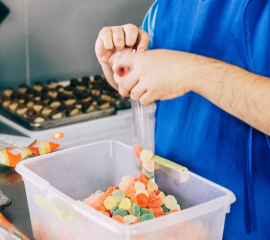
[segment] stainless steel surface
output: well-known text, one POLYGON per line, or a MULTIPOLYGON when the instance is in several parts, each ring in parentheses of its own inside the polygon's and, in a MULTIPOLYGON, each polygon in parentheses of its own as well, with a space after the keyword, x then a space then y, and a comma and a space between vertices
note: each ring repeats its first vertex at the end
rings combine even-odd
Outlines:
POLYGON ((24 184, 20 175, 15 172, 14 168, 2 167, 0 165, 0 188, 2 192, 12 200, 12 204, 8 207, 1 211, 4 217, 12 224, 16 226, 16 228, 29 238, 29 239, 34 240, 32 233, 32 231, 29 213, 24 185, 24 184))
POLYGON ((104 117, 116 114, 115 108, 113 107, 106 109, 102 110, 98 110, 88 113, 79 114, 74 116, 66 117, 60 118, 62 119, 51 120, 47 120, 44 122, 40 123, 36 123, 29 119, 25 119, 25 118, 9 111, 3 108, 0 108, 0 114, 21 125, 31 130, 40 130, 58 127, 61 126, 90 120, 104 117))

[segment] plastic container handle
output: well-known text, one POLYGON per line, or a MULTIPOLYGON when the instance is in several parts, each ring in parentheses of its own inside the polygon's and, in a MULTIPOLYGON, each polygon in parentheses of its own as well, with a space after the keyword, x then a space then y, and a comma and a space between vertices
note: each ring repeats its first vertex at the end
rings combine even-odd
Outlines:
POLYGON ((36 194, 35 196, 34 194, 34 200, 36 204, 63 222, 67 222, 73 219, 75 215, 75 211, 72 211, 69 217, 67 217, 63 215, 63 211, 59 210, 56 206, 45 197, 44 197, 40 195, 36 194))
POLYGON ((153 158, 152 157, 153 161, 161 165, 165 166, 169 168, 174 169, 180 172, 187 171, 189 170, 185 167, 171 161, 164 158, 160 157, 156 155, 153 158))

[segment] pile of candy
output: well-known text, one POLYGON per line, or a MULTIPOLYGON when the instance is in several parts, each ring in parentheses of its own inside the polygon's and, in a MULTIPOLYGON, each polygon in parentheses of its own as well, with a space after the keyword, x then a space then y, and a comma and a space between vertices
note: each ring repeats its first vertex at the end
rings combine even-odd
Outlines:
POLYGON ((137 160, 137 169, 142 172, 149 178, 153 178, 154 174, 155 164, 153 160, 152 159, 153 155, 152 151, 145 149, 143 149, 143 147, 139 145, 137 145, 133 147, 133 154, 137 160))
MULTIPOLYGON (((135 178, 131 176, 126 176, 122 177, 122 180, 117 187, 110 187, 105 193, 99 190, 83 201, 86 204, 92 207, 106 215, 121 223, 128 224, 134 224, 176 212, 181 210, 174 196, 170 195, 165 196, 165 195, 162 191, 158 190, 158 185, 141 172, 139 177, 135 178)), ((148 161, 143 161, 143 163, 150 161, 151 157, 147 156, 148 161)), ((141 158, 146 159, 145 155, 141 154, 141 158)))

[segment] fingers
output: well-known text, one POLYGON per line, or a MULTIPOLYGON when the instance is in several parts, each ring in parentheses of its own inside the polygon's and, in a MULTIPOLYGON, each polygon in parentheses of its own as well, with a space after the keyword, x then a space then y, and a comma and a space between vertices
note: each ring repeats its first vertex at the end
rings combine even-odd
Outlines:
POLYGON ((120 94, 121 95, 125 97, 129 97, 130 96, 130 92, 133 87, 137 84, 139 80, 135 72, 129 72, 125 77, 119 78, 119 86, 118 90, 120 94))
POLYGON ((125 34, 125 43, 128 47, 132 48, 136 43, 138 37, 139 31, 138 27, 132 24, 127 24, 122 26, 125 34))
POLYGON ((112 33, 110 27, 105 27, 100 31, 99 36, 99 38, 103 41, 104 47, 109 50, 114 48, 114 45, 112 39, 113 41, 112 37, 112 33))
POLYGON ((139 28, 139 33, 138 38, 139 46, 138 44, 137 51, 140 52, 144 51, 148 48, 149 40, 150 42, 150 37, 148 33, 140 29, 139 28))
POLYGON ((114 45, 116 50, 120 51, 124 49, 125 45, 125 35, 122 27, 121 26, 117 26, 115 27, 111 27, 112 30, 113 42, 114 45))
POLYGON ((133 68, 134 59, 136 54, 133 54, 129 52, 123 52, 123 53, 115 55, 113 59, 113 63, 112 68, 113 72, 115 72, 118 76, 122 76, 123 74, 123 69, 133 68))
POLYGON ((139 99, 139 100, 141 104, 147 106, 145 105, 149 105, 154 102, 154 100, 151 95, 150 95, 148 91, 144 93, 139 99))
POLYGON ((144 94, 148 91, 147 90, 145 86, 142 85, 144 84, 139 83, 138 84, 134 86, 130 92, 130 96, 133 100, 138 101, 143 95, 144 94))

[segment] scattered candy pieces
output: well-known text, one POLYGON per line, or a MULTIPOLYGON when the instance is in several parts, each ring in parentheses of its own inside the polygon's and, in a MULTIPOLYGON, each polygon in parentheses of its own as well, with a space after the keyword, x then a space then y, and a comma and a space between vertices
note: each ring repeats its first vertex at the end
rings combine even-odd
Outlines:
POLYGON ((141 193, 137 195, 136 194, 135 200, 136 198, 136 202, 139 206, 144 208, 147 207, 148 203, 148 198, 145 194, 141 193))
POLYGON ((164 204, 160 206, 162 207, 160 208, 162 208, 164 213, 166 213, 170 212, 170 208, 169 210, 164 204))
POLYGON ((139 217, 141 214, 141 207, 136 203, 134 203, 132 207, 133 214, 137 217, 139 217))
POLYGON ((141 167, 143 167, 143 163, 139 157, 137 160, 137 165, 141 167))
POLYGON ((156 208, 161 206, 162 205, 162 201, 161 198, 159 198, 155 192, 151 192, 150 196, 149 194, 148 203, 148 207, 152 208, 156 208))
POLYGON ((117 209, 119 209, 119 206, 115 205, 117 206, 113 206, 110 210, 110 212, 113 216, 113 214, 117 209))
POLYGON ((145 221, 155 218, 155 216, 151 214, 144 214, 143 216, 142 214, 141 220, 142 222, 145 221))
POLYGON ((153 211, 149 209, 143 208, 141 208, 141 215, 146 214, 152 214, 153 216, 153 211))
POLYGON ((135 198, 138 194, 142 194, 141 193, 146 195, 148 198, 149 194, 148 191, 141 188, 139 189, 138 189, 135 195, 135 198))
POLYGON ((137 192, 138 190, 138 189, 142 188, 144 191, 146 188, 145 184, 144 184, 141 182, 136 182, 135 181, 134 186, 137 192))
POLYGON ((165 195, 163 192, 160 192, 158 195, 158 197, 160 197, 162 201, 162 205, 164 202, 164 200, 166 196, 165 195))
POLYGON ((179 204, 175 204, 173 208, 172 207, 172 211, 175 210, 181 211, 180 205, 179 204))
POLYGON ((145 186, 146 188, 149 181, 148 177, 142 173, 140 173, 140 175, 137 180, 137 181, 142 182, 145 186))
POLYGON ((95 196, 100 193, 104 193, 102 192, 104 191, 98 190, 94 193, 94 197, 95 196))
POLYGON ((140 156, 139 156, 142 162, 146 162, 150 160, 153 156, 153 152, 149 150, 145 149, 140 152, 140 156))
POLYGON ((164 200, 164 204, 167 208, 172 209, 173 209, 174 205, 177 204, 177 201, 174 196, 170 195, 168 195, 164 200))
POLYGON ((123 190, 115 190, 113 193, 113 197, 115 201, 120 202, 125 198, 125 194, 123 190))
POLYGON ((153 172, 155 168, 155 162, 152 160, 150 160, 146 162, 142 162, 142 167, 144 168, 149 172, 153 172))
POLYGON ((114 191, 114 187, 109 187, 107 191, 107 193, 112 193, 114 191))
POLYGON ((137 219, 137 217, 133 215, 128 215, 123 218, 125 224, 130 224, 136 221, 137 219))
POLYGON ((123 217, 127 215, 126 211, 124 209, 120 208, 115 211, 114 212, 112 215, 114 216, 119 215, 123 217))
POLYGON ((142 168, 142 172, 144 173, 147 178, 149 178, 149 179, 154 177, 154 172, 149 172, 144 168, 142 168))
POLYGON ((112 207, 116 206, 117 200, 116 202, 112 196, 108 196, 104 201, 104 205, 106 209, 110 210, 112 207))
POLYGON ((127 184, 123 186, 122 191, 124 191, 126 197, 133 197, 135 195, 136 191, 135 187, 134 186, 130 184, 127 184))
POLYGON ((116 215, 111 218, 121 223, 124 223, 124 221, 123 217, 119 215, 116 215))
POLYGON ((138 159, 140 156, 140 154, 143 149, 141 146, 137 145, 133 147, 133 155, 138 159))
POLYGON ((151 191, 158 190, 158 185, 154 182, 151 180, 150 179, 147 185, 147 189, 151 191))
POLYGON ((119 208, 125 209, 126 210, 130 209, 131 205, 131 203, 129 199, 128 198, 124 198, 121 202, 119 206, 119 208))
POLYGON ((162 207, 154 207, 156 208, 151 208, 149 209, 153 211, 153 215, 156 217, 160 217, 164 215, 164 213, 162 207))

